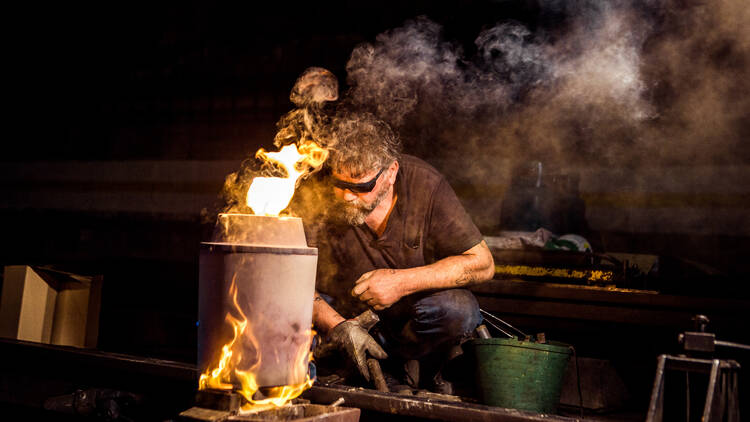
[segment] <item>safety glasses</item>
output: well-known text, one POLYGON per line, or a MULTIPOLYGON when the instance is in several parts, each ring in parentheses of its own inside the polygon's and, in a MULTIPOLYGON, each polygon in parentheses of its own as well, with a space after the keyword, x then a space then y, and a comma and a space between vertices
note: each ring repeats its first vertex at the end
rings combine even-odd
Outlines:
POLYGON ((374 188, 376 184, 378 179, 385 169, 386 168, 382 168, 370 181, 359 183, 352 183, 343 181, 336 178, 332 176, 332 182, 334 186, 340 189, 344 190, 348 190, 354 193, 366 193, 371 192, 374 188))

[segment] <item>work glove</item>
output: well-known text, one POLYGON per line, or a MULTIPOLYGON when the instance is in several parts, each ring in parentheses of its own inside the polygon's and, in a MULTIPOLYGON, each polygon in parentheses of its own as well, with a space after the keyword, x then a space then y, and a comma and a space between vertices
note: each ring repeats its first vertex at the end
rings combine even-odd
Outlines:
POLYGON ((359 321, 355 319, 350 319, 339 324, 330 331, 329 340, 336 345, 339 350, 343 350, 356 365, 359 371, 366 380, 370 381, 370 375, 368 370, 366 353, 369 352, 371 356, 377 359, 385 359, 389 356, 386 353, 370 335, 366 329, 360 325, 359 321))

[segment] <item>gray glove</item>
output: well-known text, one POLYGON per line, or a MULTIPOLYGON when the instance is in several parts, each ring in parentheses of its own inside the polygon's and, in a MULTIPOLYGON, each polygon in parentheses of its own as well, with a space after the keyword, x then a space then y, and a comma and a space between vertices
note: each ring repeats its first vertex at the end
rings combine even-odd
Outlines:
POLYGON ((343 321, 332 329, 329 336, 330 341, 336 345, 339 349, 345 351, 350 358, 354 361, 363 377, 368 381, 371 379, 366 361, 366 353, 369 352, 374 358, 381 359, 386 359, 388 356, 357 319, 343 321))

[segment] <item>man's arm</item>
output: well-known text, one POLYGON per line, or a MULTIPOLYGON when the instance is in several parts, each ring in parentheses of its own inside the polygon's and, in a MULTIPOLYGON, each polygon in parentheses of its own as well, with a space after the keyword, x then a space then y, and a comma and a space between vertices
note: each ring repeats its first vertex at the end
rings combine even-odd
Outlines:
POLYGON ((382 310, 397 302, 400 298, 420 291, 464 287, 490 280, 494 275, 494 260, 485 242, 483 241, 459 255, 450 256, 428 265, 407 269, 378 269, 364 274, 357 281, 351 293, 376 310, 382 310))
POLYGON ((327 303, 316 290, 315 293, 313 307, 313 322, 317 328, 325 333, 329 333, 334 327, 346 319, 342 316, 327 303))

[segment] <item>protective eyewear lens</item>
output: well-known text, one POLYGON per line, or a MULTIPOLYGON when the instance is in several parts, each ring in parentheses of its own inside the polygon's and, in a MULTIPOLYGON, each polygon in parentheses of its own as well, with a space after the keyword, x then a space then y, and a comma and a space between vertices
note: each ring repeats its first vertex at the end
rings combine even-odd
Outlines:
POLYGON ((336 187, 343 190, 348 190, 354 193, 366 193, 371 192, 374 188, 376 184, 378 179, 385 169, 386 168, 382 168, 370 181, 359 183, 353 183, 347 182, 334 178, 332 183, 336 187))

